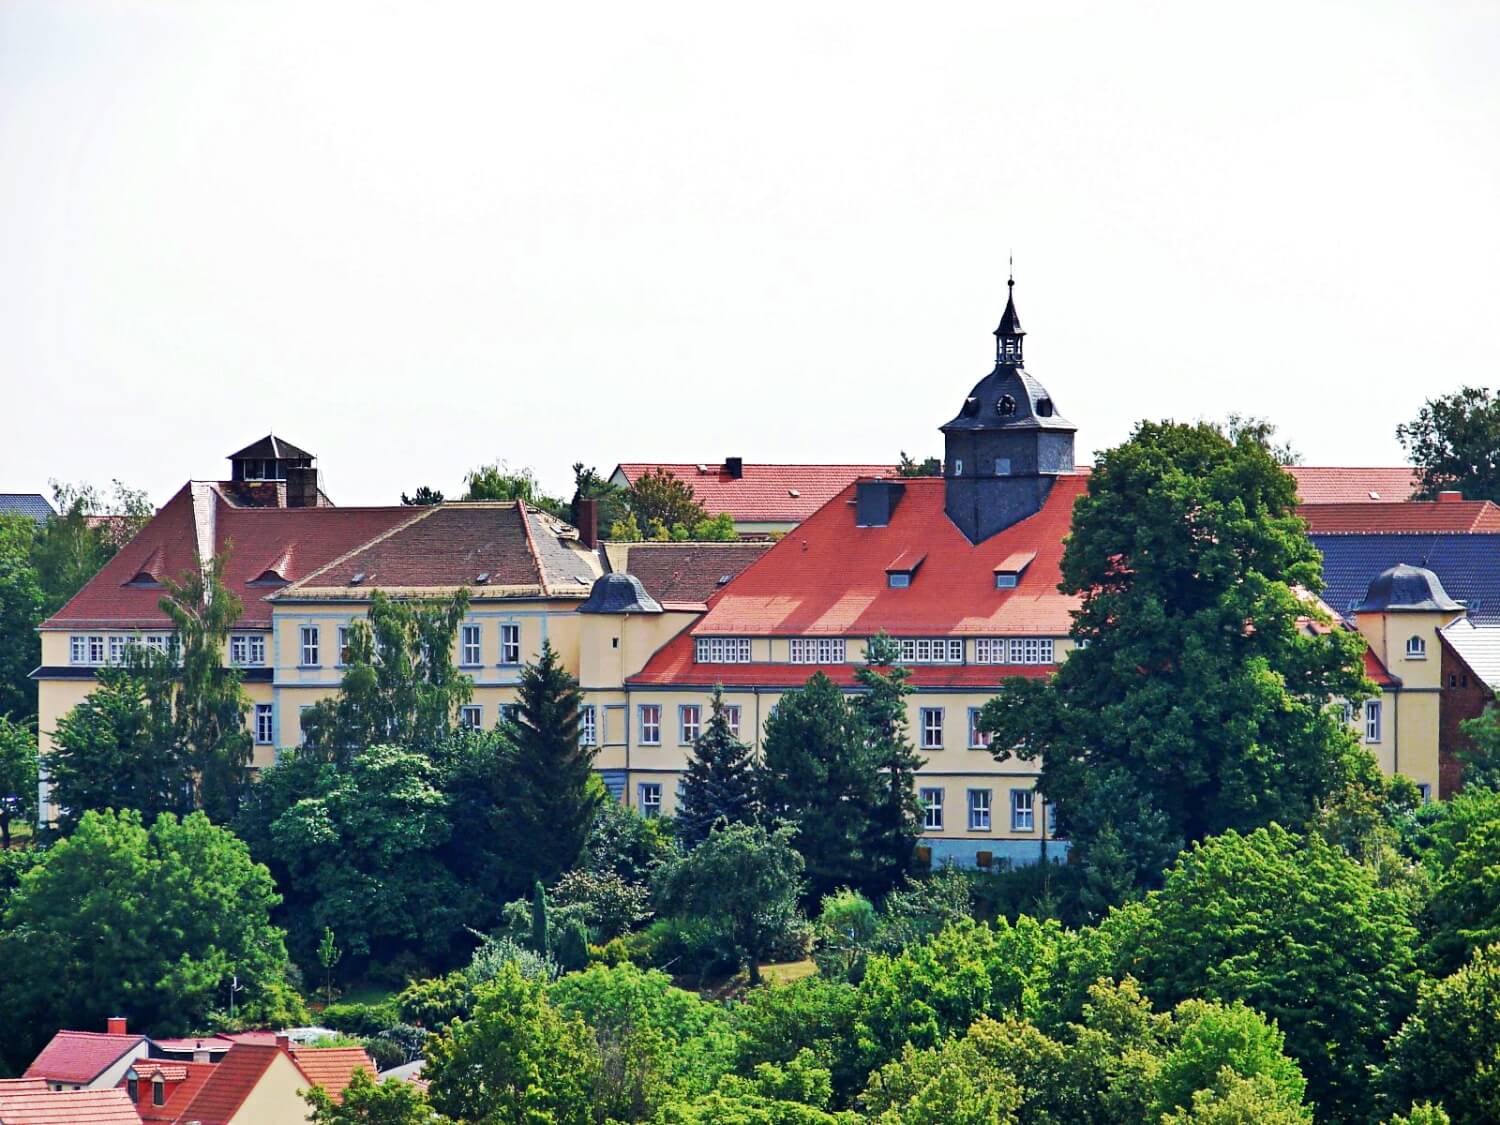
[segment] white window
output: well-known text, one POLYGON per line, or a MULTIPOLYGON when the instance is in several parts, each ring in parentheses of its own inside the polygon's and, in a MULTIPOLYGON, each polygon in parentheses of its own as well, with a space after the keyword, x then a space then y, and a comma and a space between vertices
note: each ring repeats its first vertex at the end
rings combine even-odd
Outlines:
POLYGON ((900 640, 901 658, 902 663, 963 663, 963 640, 959 638, 906 638, 900 640))
POLYGON ((500 625, 501 654, 500 663, 507 665, 519 664, 521 659, 520 638, 520 624, 509 623, 500 625))
POLYGON ((943 708, 924 707, 920 709, 920 740, 922 749, 941 749, 943 745, 943 708))
POLYGON ((1431 788, 1430 784, 1424 783, 1419 783, 1417 787, 1419 791, 1420 800, 1423 805, 1431 801, 1431 788))
POLYGON ((1057 819, 1055 803, 1048 801, 1043 803, 1045 832, 1047 836, 1054 838, 1057 834, 1057 819))
POLYGON ((981 708, 971 707, 968 711, 968 746, 972 749, 986 749, 990 747, 992 738, 992 733, 980 729, 981 708))
POLYGON ((963 472, 963 463, 962 459, 955 459, 953 463, 955 476, 961 476, 963 472))
POLYGON ((944 828, 943 815, 943 804, 944 790, 940 788, 921 788, 919 792, 919 799, 923 808, 923 829, 929 831, 940 831, 944 828))
POLYGON ((661 810, 662 795, 660 783, 639 783, 638 788, 638 803, 642 816, 649 819, 659 817, 661 810))
POLYGON ((337 626, 337 647, 338 653, 337 666, 343 667, 348 665, 350 656, 349 644, 350 632, 350 626, 337 626))
MULTIPOLYGON (((173 652, 174 644, 174 634, 167 633, 165 634, 147 634, 144 639, 146 647, 152 651, 165 656, 169 655, 173 652)), ((261 638, 261 663, 264 663, 264 638, 261 638)))
POLYGON ((244 666, 258 666, 265 664, 265 639, 263 635, 255 634, 237 634, 230 637, 230 660, 232 664, 244 666))
POLYGON ((1426 660, 1426 640, 1420 636, 1413 635, 1406 641, 1406 658, 1410 660, 1426 660))
POLYGON ((598 745, 597 728, 597 713, 594 705, 583 705, 580 709, 580 744, 587 747, 598 745))
POLYGON ((791 662, 801 664, 843 664, 846 660, 846 641, 841 638, 792 638, 791 643, 791 662))
POLYGON ((679 710, 679 742, 683 745, 691 745, 696 742, 699 736, 701 723, 701 707, 697 705, 680 705, 679 710))
POLYGON ((970 831, 982 831, 987 832, 991 830, 991 791, 987 789, 970 789, 967 794, 968 798, 968 827, 970 831))
POLYGON ((1366 701, 1365 708, 1365 742, 1370 743, 1378 743, 1381 739, 1381 702, 1377 700, 1366 701))
POLYGON ((129 638, 122 635, 111 635, 107 638, 108 648, 108 663, 112 665, 119 665, 124 663, 129 642, 129 638))
POLYGON ((469 730, 479 730, 482 722, 482 709, 480 705, 465 705, 460 708, 459 715, 459 724, 462 729, 469 730))
POLYGON ((481 662, 481 639, 480 626, 476 624, 463 624, 461 632, 461 664, 470 667, 478 666, 481 662))
POLYGON ((725 705, 723 709, 725 717, 731 733, 736 738, 740 737, 741 718, 742 710, 740 705, 725 705))
POLYGON ((106 660, 105 637, 101 635, 92 635, 87 638, 88 642, 88 664, 103 664, 106 660))
POLYGON ((1008 656, 1008 664, 1050 664, 1054 662, 1054 642, 1052 638, 1014 638, 1009 641, 1008 656))
POLYGON ((319 626, 301 626, 300 631, 301 653, 300 664, 305 667, 315 667, 320 666, 319 638, 319 626))
POLYGON ((996 571, 994 578, 995 588, 1000 589, 1009 589, 1017 587, 1019 576, 1013 572, 996 571))
POLYGON ((70 640, 70 664, 80 665, 87 663, 87 637, 80 635, 71 635, 70 640))
POLYGON ((749 663, 751 659, 751 642, 749 638, 720 637, 696 638, 695 647, 695 660, 700 663, 749 663))
POLYGON ((1034 791, 1029 789, 1012 789, 1010 793, 1011 803, 1011 831, 1016 832, 1030 832, 1034 830, 1034 791))
POLYGON ((255 742, 260 745, 271 745, 274 740, 273 704, 256 703, 254 713, 254 728, 255 742))
POLYGON ((978 664, 1006 664, 1007 643, 1006 639, 990 638, 980 638, 975 641, 975 659, 978 664))
POLYGON ((640 741, 641 745, 659 745, 661 740, 661 705, 647 704, 640 704, 639 709, 640 741))

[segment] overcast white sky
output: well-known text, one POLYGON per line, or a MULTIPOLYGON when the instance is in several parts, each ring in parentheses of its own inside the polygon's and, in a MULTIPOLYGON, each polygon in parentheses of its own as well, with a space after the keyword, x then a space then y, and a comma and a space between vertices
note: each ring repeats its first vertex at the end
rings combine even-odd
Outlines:
POLYGON ((535 467, 553 491, 568 489, 572 461, 720 460, 874 461, 941 451, 938 430, 990 365, 1012 249, 1030 368, 1078 428, 1080 457, 1122 439, 1137 418, 1220 416, 1231 409, 1270 416, 1312 464, 1400 463, 1393 427, 1429 396, 1500 376, 1500 5, 1493 0, 1395 3, 557 4, 8 2, 0 6, 0 361, 5 415, 0 490, 44 490, 48 478, 135 483, 161 502, 186 478, 223 475, 225 454, 271 430, 315 452, 337 503, 386 503, 423 482, 456 495, 465 469, 493 458, 535 467))

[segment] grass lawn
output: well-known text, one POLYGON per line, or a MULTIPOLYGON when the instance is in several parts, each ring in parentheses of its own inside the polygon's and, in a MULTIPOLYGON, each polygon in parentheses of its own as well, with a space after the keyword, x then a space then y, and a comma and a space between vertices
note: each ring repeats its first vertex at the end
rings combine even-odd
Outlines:
MULTIPOLYGON (((402 990, 391 985, 371 982, 357 982, 346 987, 336 998, 336 1003, 377 1004, 392 998, 402 990)), ((307 998, 310 1004, 321 1010, 322 1004, 321 989, 311 989, 307 998)))
MULTIPOLYGON (((736 998, 750 987, 748 973, 742 971, 729 977, 711 978, 700 983, 692 978, 674 978, 674 984, 687 990, 695 990, 706 1000, 724 1000, 736 998)), ((816 964, 808 958, 794 962, 778 963, 760 963, 759 968, 765 984, 784 984, 817 974, 816 964)))

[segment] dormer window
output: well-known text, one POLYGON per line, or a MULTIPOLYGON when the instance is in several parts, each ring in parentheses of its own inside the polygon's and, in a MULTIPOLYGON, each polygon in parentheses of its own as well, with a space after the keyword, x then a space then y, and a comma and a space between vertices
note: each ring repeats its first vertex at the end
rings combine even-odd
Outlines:
POLYGON ((129 1099, 133 1104, 139 1102, 139 1077, 136 1070, 132 1069, 126 1074, 127 1095, 129 1099))
POLYGON ((905 551, 889 564, 886 570, 889 588, 905 588, 911 586, 915 575, 925 559, 925 553, 905 551))
POLYGON ((1406 641, 1405 652, 1407 660, 1426 660, 1426 644, 1425 639, 1419 636, 1413 635, 1406 641))
POLYGON ((159 1074, 152 1079, 152 1104, 159 1107, 165 1105, 165 1083, 161 1075, 159 1074))
POLYGON ((912 577, 910 573, 892 573, 888 574, 888 586, 891 588, 906 588, 910 586, 912 577))
POLYGON ((1017 404, 1015 398, 1008 394, 1001 396, 997 403, 997 413, 1002 416, 1012 416, 1016 414, 1017 404))
POLYGON ((996 589, 1012 589, 1018 586, 1020 578, 1035 558, 1035 551, 1030 552, 1014 552, 994 568, 994 583, 996 589))
POLYGON ((254 587, 280 587, 288 584, 288 580, 274 570, 266 569, 247 584, 254 587))

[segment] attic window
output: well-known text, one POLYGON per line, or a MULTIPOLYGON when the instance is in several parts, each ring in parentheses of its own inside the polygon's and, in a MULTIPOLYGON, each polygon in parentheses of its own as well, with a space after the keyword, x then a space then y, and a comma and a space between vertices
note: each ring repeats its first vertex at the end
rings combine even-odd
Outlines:
POLYGON ((1014 552, 994 568, 994 583, 996 589, 1012 589, 1017 587, 1020 579, 1035 557, 1035 552, 1014 552))
POLYGON ((1426 660, 1426 646, 1425 639, 1420 636, 1414 635, 1406 641, 1405 652, 1406 658, 1410 660, 1426 660))
POLYGON ((490 576, 490 572, 486 571, 478 574, 476 579, 476 583, 482 585, 488 583, 490 576))
POLYGON ((906 588, 910 586, 917 571, 925 560, 925 553, 906 551, 897 557, 886 569, 889 588, 906 588))
POLYGON ((997 413, 1002 416, 1010 416, 1015 415, 1017 407, 1015 398, 1008 394, 1002 395, 997 404, 997 413))
POLYGON ((912 574, 908 572, 894 572, 888 574, 888 586, 891 588, 908 588, 911 584, 912 574))
POLYGON ((1368 496, 1370 500, 1377 501, 1381 499, 1379 491, 1368 491, 1368 496))
POLYGON ((138 588, 158 588, 162 585, 155 575, 143 570, 139 572, 123 585, 138 588))
POLYGON ((794 488, 790 488, 787 490, 789 496, 793 498, 797 498, 801 496, 800 490, 794 488))
POLYGON ((267 569, 250 582, 249 586, 273 586, 278 587, 288 585, 288 580, 272 569, 267 569))
POLYGON ((1048 397, 1041 397, 1036 404, 1036 411, 1039 416, 1044 417, 1052 417, 1054 410, 1052 400, 1048 397))
POLYGON ((962 417, 972 417, 978 414, 980 406, 978 398, 974 396, 971 396, 966 398, 960 412, 962 417))
POLYGON ((360 571, 354 573, 349 582, 350 585, 360 585, 366 580, 367 576, 365 572, 360 571))
POLYGON ((717 580, 717 585, 722 587, 728 584, 732 580, 733 574, 722 574, 717 580))

